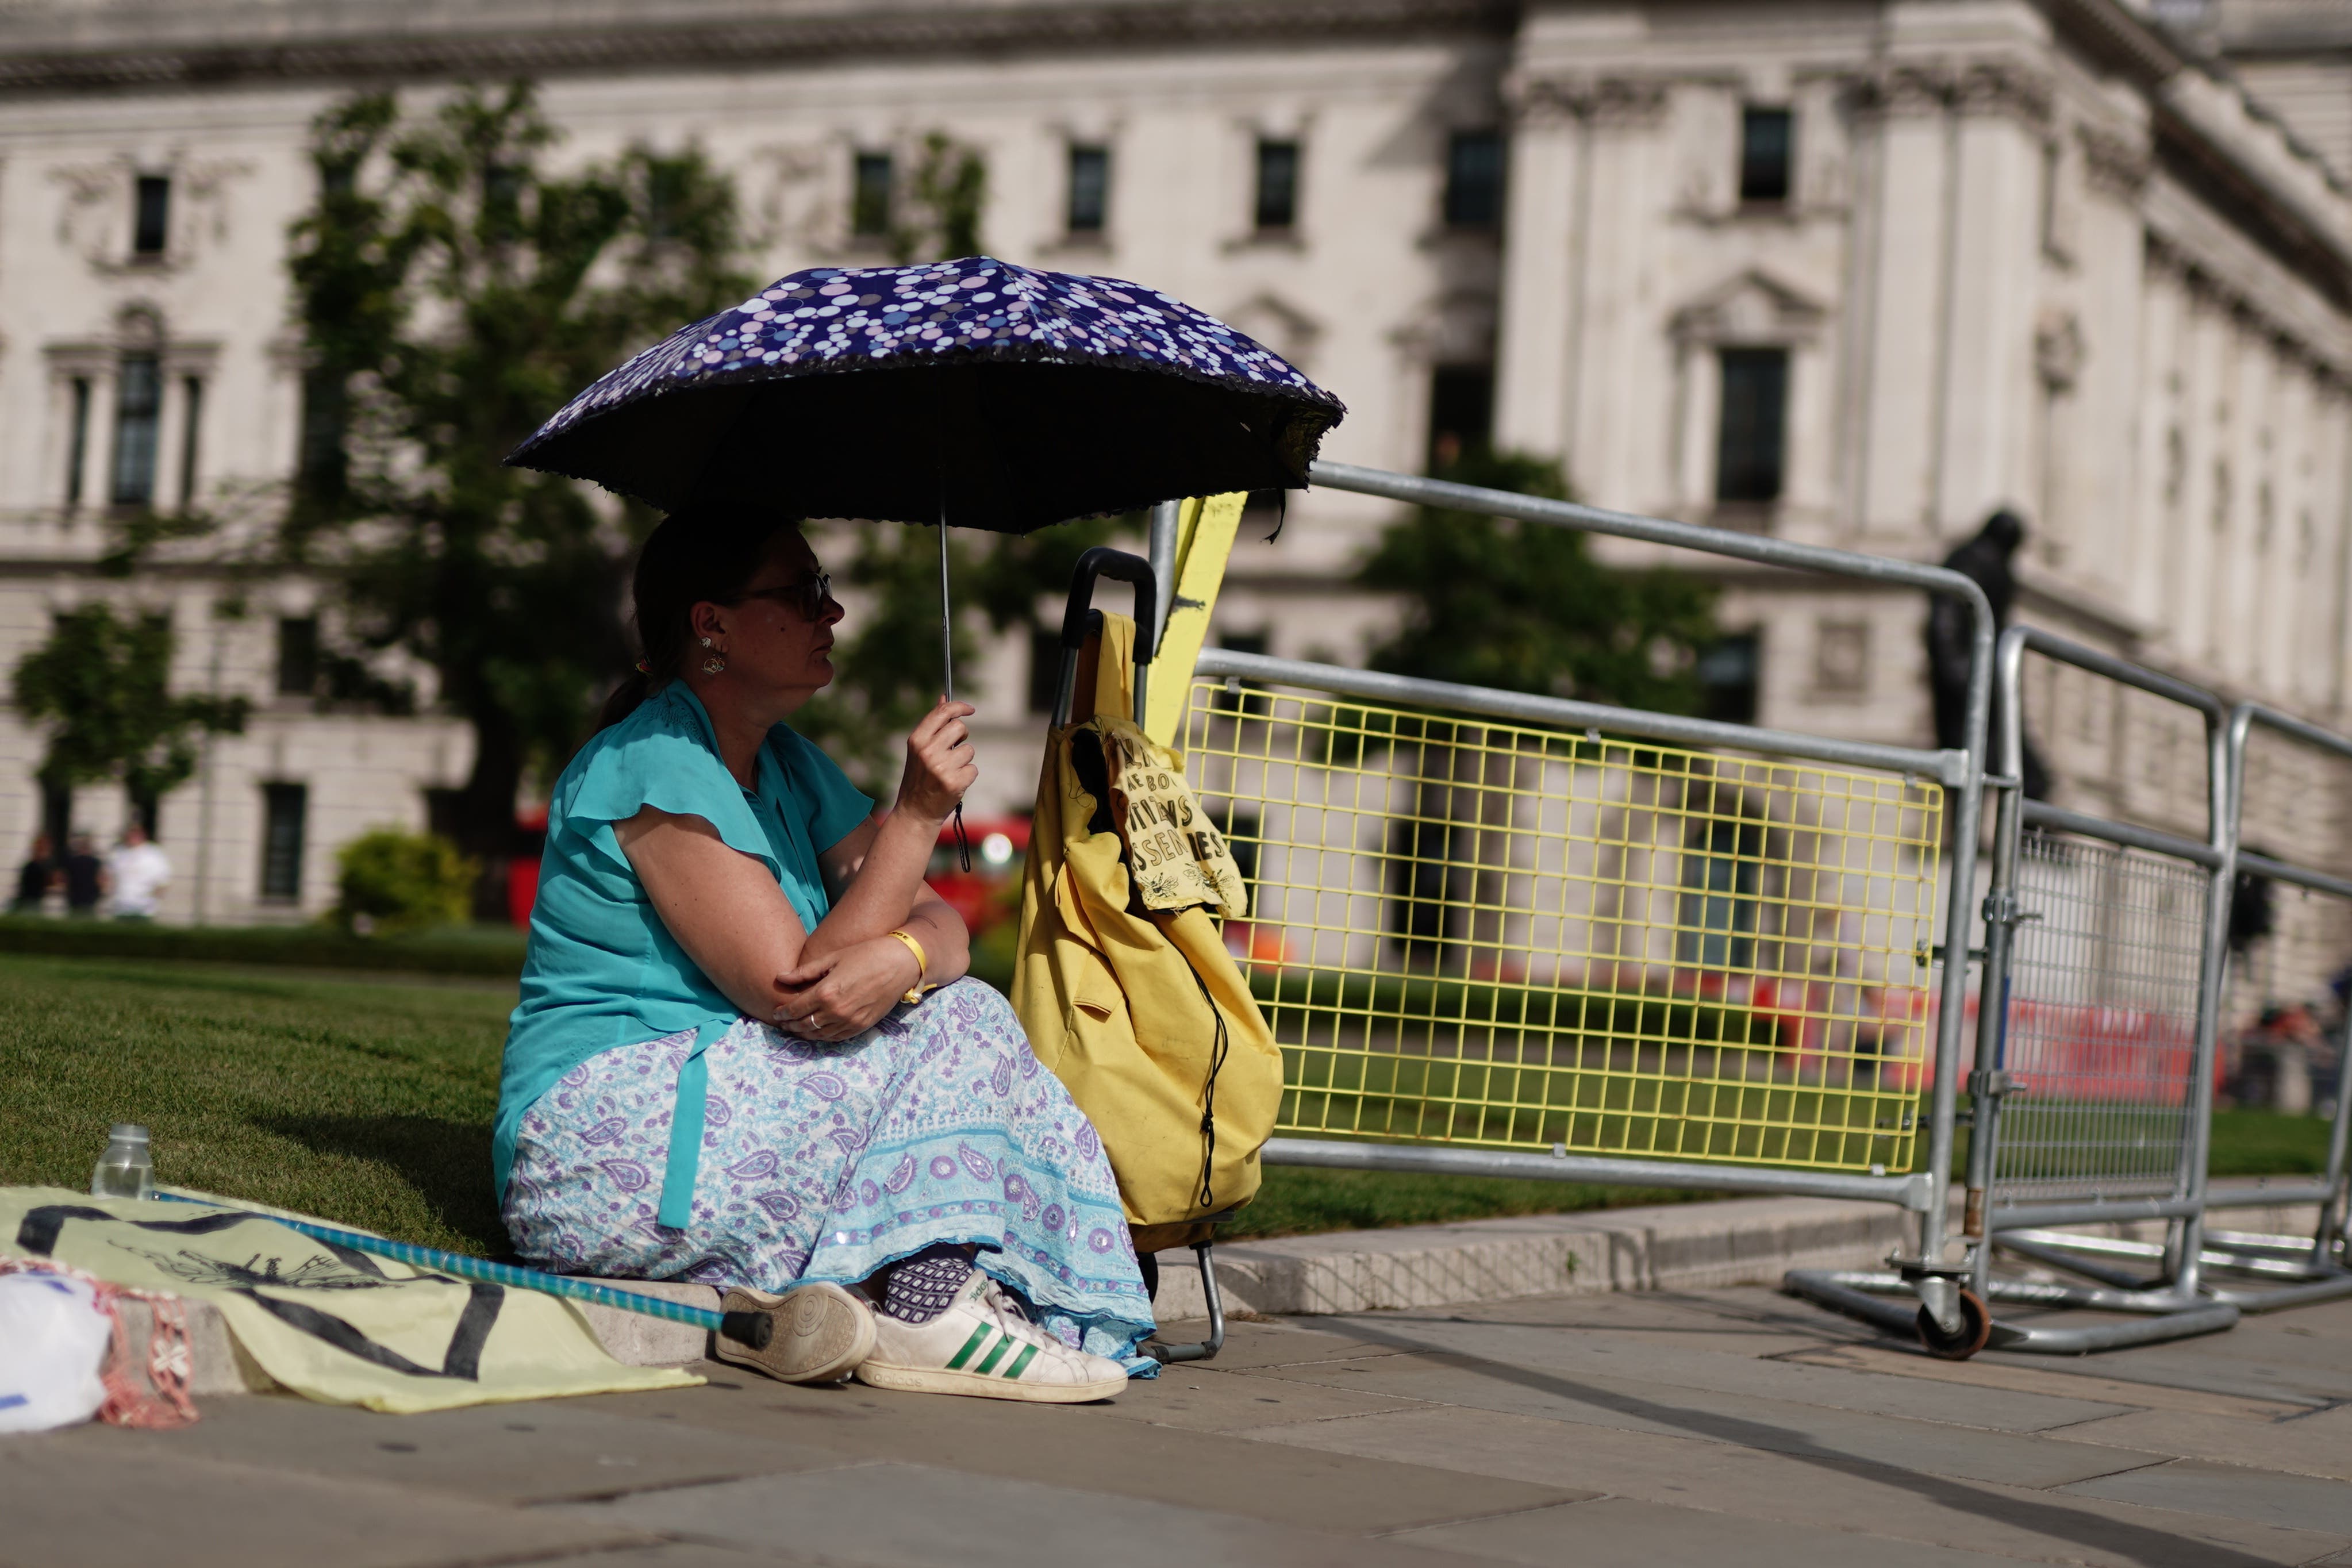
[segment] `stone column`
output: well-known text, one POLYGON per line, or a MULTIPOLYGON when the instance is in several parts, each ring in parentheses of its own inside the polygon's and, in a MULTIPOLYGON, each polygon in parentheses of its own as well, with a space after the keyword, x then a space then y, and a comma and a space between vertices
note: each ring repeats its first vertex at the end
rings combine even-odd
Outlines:
POLYGON ((2032 359, 2040 228, 2041 126, 2049 117, 2049 85, 2017 67, 1986 63, 1969 68, 1958 84, 1949 205, 1951 282, 1943 330, 1941 403, 1937 435, 1937 515, 1947 529, 1963 533, 1997 505, 2032 503, 2034 494, 2031 413, 2036 405, 2032 359))
POLYGON ((1498 447, 1565 457, 1570 447, 1580 361, 1578 298, 1587 237, 1588 136, 1572 101, 1553 84, 1538 83, 1515 90, 1496 379, 1495 434, 1498 447))

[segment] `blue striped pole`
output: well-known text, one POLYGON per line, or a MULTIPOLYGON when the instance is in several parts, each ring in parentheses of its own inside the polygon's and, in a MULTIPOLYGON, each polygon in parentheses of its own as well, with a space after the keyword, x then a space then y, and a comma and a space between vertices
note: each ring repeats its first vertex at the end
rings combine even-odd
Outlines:
POLYGON ((761 1349, 773 1331, 770 1318, 761 1312, 724 1313, 592 1282, 325 1226, 277 1214, 265 1214, 159 1190, 153 1195, 162 1199, 249 1214, 322 1241, 464 1278, 537 1291, 695 1326, 761 1349))

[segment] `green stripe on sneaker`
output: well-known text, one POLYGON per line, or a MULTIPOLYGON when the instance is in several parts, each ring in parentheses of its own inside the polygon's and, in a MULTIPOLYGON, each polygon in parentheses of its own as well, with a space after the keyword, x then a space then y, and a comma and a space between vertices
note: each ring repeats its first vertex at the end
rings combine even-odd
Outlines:
POLYGON ((997 1331, 992 1325, 983 1323, 975 1329, 947 1364, 947 1370, 960 1370, 997 1331))
POLYGON ((992 1373, 995 1366, 1013 1348, 1016 1342, 1010 1334, 1006 1334, 995 1343, 985 1358, 975 1365, 972 1370, 982 1375, 992 1373))
POLYGON ((1024 1348, 1022 1352, 1006 1368, 1001 1375, 1006 1380, 1016 1380, 1039 1352, 1039 1346, 1032 1345, 1024 1348))

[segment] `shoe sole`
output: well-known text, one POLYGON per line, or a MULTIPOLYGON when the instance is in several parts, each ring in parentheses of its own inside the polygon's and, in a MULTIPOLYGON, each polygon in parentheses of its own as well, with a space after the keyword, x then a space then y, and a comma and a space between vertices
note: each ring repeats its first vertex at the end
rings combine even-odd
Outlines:
POLYGON ((731 1288, 723 1299, 721 1311, 754 1311, 769 1316, 773 1327, 768 1345, 761 1350, 718 1335, 712 1336, 718 1358, 789 1383, 835 1382, 849 1373, 872 1352, 877 1339, 872 1310, 844 1288, 825 1281, 794 1286, 779 1296, 745 1287, 731 1288))
POLYGON ((1087 1384, 1025 1384, 971 1372, 896 1366, 868 1360, 858 1364, 854 1375, 860 1382, 875 1387, 897 1391, 973 1396, 1036 1403, 1087 1403, 1110 1398, 1125 1387, 1129 1380, 1125 1375, 1087 1384))

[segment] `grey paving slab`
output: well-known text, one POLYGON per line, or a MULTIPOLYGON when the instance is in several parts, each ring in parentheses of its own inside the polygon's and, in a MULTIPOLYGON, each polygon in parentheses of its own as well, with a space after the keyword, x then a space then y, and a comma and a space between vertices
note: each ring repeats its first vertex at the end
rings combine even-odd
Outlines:
POLYGON ((1359 1358, 1390 1352, 1391 1345, 1370 1342, 1327 1325, 1327 1320, 1311 1320, 1303 1322, 1272 1321, 1229 1324, 1228 1340, 1213 1364, 1221 1370, 1231 1371, 1259 1366, 1359 1358))
MULTIPOLYGON (((2052 1376, 2087 1375, 2115 1381, 2252 1396, 2317 1408, 2352 1398, 2352 1370, 2316 1366, 2298 1367, 2271 1360, 2231 1355, 2212 1348, 2230 1336, 2224 1334, 2081 1358, 1987 1352, 1980 1356, 1990 1364, 2044 1366, 2052 1376)), ((2087 1314, 2070 1315, 2069 1322, 2103 1321, 2087 1314)))
POLYGON ((2070 1427, 2058 1435, 2063 1440, 2118 1446, 2297 1475, 2352 1481, 2352 1407, 2341 1406, 2287 1418, 2247 1419, 2181 1411, 2143 1411, 2070 1427))
POLYGON ((2352 1535, 2352 1486, 2335 1480, 2193 1459, 2180 1459, 2156 1468, 2103 1477, 2061 1489, 2070 1493, 2248 1520, 2294 1529, 2352 1535))
POLYGON ((1551 1372, 1533 1367, 1454 1358, 1412 1356, 1286 1369, 1280 1378, 1346 1387, 1359 1394, 1423 1401, 1661 1436, 1695 1438, 1754 1449, 1896 1466, 1943 1476, 2042 1489, 2139 1465, 2163 1463, 2168 1456, 2059 1442, 2032 1436, 1823 1408, 1795 1401, 1659 1384, 1639 1378, 1551 1372))
POLYGON ((557 1555, 644 1539, 641 1531, 614 1521, 529 1512, 360 1480, 332 1479, 146 1451, 103 1452, 37 1436, 0 1438, 0 1561, 15 1568, 425 1568, 557 1555))
POLYGON ((1405 1407, 1408 1402, 1354 1393, 1345 1389, 1287 1381, 1248 1372, 1223 1371, 1195 1365, 1169 1368, 1159 1380, 1139 1384, 1100 1412, 1114 1417, 1206 1432, 1234 1432, 1259 1426, 1350 1416, 1405 1407))
POLYGON ((1475 1561, 1440 1548, 1322 1532, 1225 1513, 914 1464, 880 1463, 813 1475, 772 1477, 639 1494, 604 1503, 561 1505, 564 1516, 744 1549, 774 1547, 835 1563, 892 1568, 1050 1568, 1117 1563, 1123 1568, 1201 1568, 1209 1563, 1272 1568, 1438 1568, 1475 1561))
POLYGON ((1390 1539, 1441 1546, 1468 1553, 1527 1564, 1575 1564, 1577 1568, 1660 1568, 1661 1564, 1722 1563, 1744 1568, 1984 1568, 2017 1563, 2020 1559, 1902 1542, 1881 1536, 1764 1521, 1716 1512, 1614 1498, 1409 1532, 1390 1539))
POLYGON ((2021 1432, 2039 1431, 2125 1413, 2130 1405, 1958 1384, 1940 1385, 1896 1377, 1768 1360, 1641 1335, 1475 1321, 1423 1321, 1353 1325, 1368 1339, 1391 1333, 1400 1343, 1576 1375, 1599 1374, 1637 1378, 1663 1384, 1782 1398, 1834 1408, 2021 1432))
POLYGON ((533 1561, 533 1568, 823 1568, 822 1560, 796 1555, 772 1547, 735 1548, 708 1543, 674 1542, 533 1561))
POLYGON ((2157 1409, 2198 1412, 2256 1421, 2314 1414, 2311 1405, 2211 1390, 2130 1382, 2100 1374, 2098 1358, 2017 1357, 2005 1360, 1979 1357, 1962 1364, 1933 1358, 1916 1347, 1885 1342, 1818 1348, 1784 1353, 1780 1358, 1800 1364, 1832 1366, 1927 1381, 2076 1397, 2157 1409))
MULTIPOLYGON (((1117 1405, 1053 1406, 887 1393, 863 1387, 810 1388, 763 1383, 710 1395, 696 1389, 606 1397, 583 1402, 648 1416, 661 1409, 707 1429, 819 1443, 845 1460, 898 1460, 1188 1506, 1212 1500, 1220 1510, 1313 1529, 1349 1532, 1398 1529, 1547 1505, 1584 1495, 1503 1478, 1461 1475, 1453 1468, 1261 1447, 1230 1436, 1163 1426, 1113 1413, 1117 1405)), ((1119 1402, 1141 1401, 1131 1388, 1119 1402)))
POLYGON ((507 1503, 603 1496, 617 1491, 822 1467, 839 1462, 829 1447, 798 1440, 782 1422, 773 1436, 722 1434, 629 1412, 628 1401, 646 1395, 620 1395, 596 1410, 565 1399, 397 1416, 356 1412, 279 1395, 205 1401, 199 1424, 181 1431, 139 1432, 86 1426, 53 1438, 63 1452, 127 1451, 194 1456, 269 1469, 361 1479, 507 1503))
POLYGON ((1719 1511, 1755 1520, 1869 1533, 1951 1549, 2105 1568, 2253 1568, 2257 1564, 2303 1564, 2352 1546, 2352 1536, 1921 1474, 1837 1457, 1788 1454, 1463 1408, 1433 1408, 1253 1431, 1250 1441, 1452 1467, 1468 1473, 1581 1488, 1655 1503, 1719 1511))

